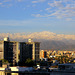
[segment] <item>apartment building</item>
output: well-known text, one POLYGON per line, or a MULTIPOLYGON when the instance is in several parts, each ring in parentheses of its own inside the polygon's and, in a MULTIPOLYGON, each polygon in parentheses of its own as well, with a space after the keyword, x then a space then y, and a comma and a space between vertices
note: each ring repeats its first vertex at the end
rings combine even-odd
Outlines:
POLYGON ((6 39, 5 37, 3 41, 0 41, 0 59, 4 59, 8 60, 8 62, 14 65, 17 63, 18 63, 18 45, 19 47, 18 42, 14 41, 10 41, 8 37, 6 39))
POLYGON ((34 42, 30 39, 29 38, 28 42, 20 42, 20 60, 23 61, 24 61, 28 58, 33 59, 31 60, 39 61, 39 57, 40 47, 40 42, 34 42))
POLYGON ((47 58, 47 50, 40 50, 40 59, 43 58, 47 58))

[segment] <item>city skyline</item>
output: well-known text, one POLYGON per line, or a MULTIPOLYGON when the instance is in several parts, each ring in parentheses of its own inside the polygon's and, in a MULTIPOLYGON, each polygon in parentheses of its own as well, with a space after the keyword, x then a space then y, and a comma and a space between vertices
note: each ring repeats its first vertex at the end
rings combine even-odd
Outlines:
POLYGON ((75 28, 74 30, 75 26, 75 1, 73 0, 1 0, 0 3, 0 33, 16 33, 29 32, 34 33, 32 32, 37 32, 48 31, 53 32, 57 34, 71 34, 75 35, 75 28))

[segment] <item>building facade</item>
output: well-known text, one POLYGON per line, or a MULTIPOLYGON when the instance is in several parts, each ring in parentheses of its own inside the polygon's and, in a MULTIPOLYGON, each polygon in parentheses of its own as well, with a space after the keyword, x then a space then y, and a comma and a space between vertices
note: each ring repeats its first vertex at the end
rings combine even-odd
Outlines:
POLYGON ((4 41, 0 41, 0 59, 4 59, 8 60, 8 62, 14 65, 16 63, 18 63, 18 42, 8 40, 8 38, 4 38, 4 41))
POLYGON ((40 59, 45 58, 47 58, 47 51, 45 50, 40 50, 40 59))
POLYGON ((34 42, 30 40, 27 42, 20 42, 20 60, 23 61, 24 61, 28 58, 33 59, 31 60, 39 61, 39 57, 40 47, 40 42, 34 42))
POLYGON ((24 42, 20 42, 20 61, 22 62, 26 62, 24 61, 28 58, 32 59, 32 44, 27 44, 24 42))

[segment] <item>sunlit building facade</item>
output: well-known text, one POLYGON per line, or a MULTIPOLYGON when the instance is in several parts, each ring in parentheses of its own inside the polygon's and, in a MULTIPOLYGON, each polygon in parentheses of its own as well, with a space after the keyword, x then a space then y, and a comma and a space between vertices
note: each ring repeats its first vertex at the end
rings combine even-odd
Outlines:
POLYGON ((40 59, 45 58, 47 58, 47 51, 45 50, 40 50, 40 59))

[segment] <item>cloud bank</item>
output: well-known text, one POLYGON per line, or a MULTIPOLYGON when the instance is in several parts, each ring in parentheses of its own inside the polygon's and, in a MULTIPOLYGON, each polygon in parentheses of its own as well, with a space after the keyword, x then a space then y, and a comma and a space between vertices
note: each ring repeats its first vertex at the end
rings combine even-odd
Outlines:
MULTIPOLYGON (((0 6, 2 6, 2 7, 10 7, 13 6, 16 3, 18 2, 20 3, 20 2, 23 2, 24 3, 25 2, 26 3, 27 2, 27 5, 29 1, 29 6, 31 4, 32 7, 33 7, 33 4, 39 3, 40 4, 40 3, 43 3, 44 6, 45 6, 44 11, 46 12, 43 14, 38 12, 38 11, 37 14, 34 14, 34 12, 33 13, 31 13, 32 15, 30 15, 35 17, 55 17, 60 19, 64 18, 66 20, 68 21, 72 20, 75 17, 75 0, 1 0, 1 2, 0 2, 0 6)), ((37 7, 40 7, 37 5, 37 7)), ((42 11, 42 12, 44 12, 42 11)), ((17 4, 16 4, 17 5, 17 4)), ((26 7, 27 8, 27 7, 26 7)), ((42 9, 41 9, 42 10, 42 9)), ((40 10, 39 10, 40 11, 40 10)))
POLYGON ((69 21, 72 20, 72 17, 75 17, 75 1, 73 0, 52 0, 48 2, 49 7, 45 9, 47 13, 48 12, 50 14, 44 14, 44 15, 37 13, 39 14, 33 14, 34 17, 49 17, 53 16, 57 18, 61 18, 60 19, 64 18, 69 21))
POLYGON ((47 0, 36 0, 32 1, 32 3, 34 3, 45 2, 47 0))

